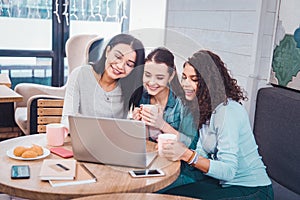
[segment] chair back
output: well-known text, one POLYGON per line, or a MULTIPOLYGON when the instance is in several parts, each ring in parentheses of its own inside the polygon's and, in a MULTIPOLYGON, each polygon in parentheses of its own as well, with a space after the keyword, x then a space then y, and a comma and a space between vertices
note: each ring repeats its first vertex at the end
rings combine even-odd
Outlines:
POLYGON ((46 125, 50 123, 60 123, 62 114, 64 100, 62 99, 51 99, 43 98, 41 99, 36 99, 38 100, 31 105, 36 104, 36 106, 32 107, 32 114, 36 112, 36 116, 32 122, 31 126, 31 133, 45 133, 46 131, 46 125))
POLYGON ((38 133, 45 133, 46 131, 46 125, 50 123, 60 123, 62 114, 64 100, 60 99, 53 99, 55 100, 49 99, 39 99, 38 102, 37 107, 38 105, 38 117, 37 121, 38 125, 37 130, 38 133))
POLYGON ((88 64, 88 52, 90 51, 87 51, 88 45, 90 45, 90 43, 89 43, 92 39, 97 37, 97 35, 87 34, 78 34, 80 35, 75 35, 69 38, 66 43, 66 53, 68 64, 68 71, 69 75, 76 67, 86 64, 88 64))

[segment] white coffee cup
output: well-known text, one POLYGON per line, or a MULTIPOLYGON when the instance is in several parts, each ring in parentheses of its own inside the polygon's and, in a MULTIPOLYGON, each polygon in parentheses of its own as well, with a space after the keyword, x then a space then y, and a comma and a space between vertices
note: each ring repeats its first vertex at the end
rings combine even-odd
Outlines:
POLYGON ((65 124, 56 123, 46 124, 46 132, 47 144, 51 146, 62 146, 64 143, 64 141, 68 134, 68 129, 63 125, 65 124))
MULTIPOLYGON (((157 139, 159 134, 161 134, 161 133, 160 129, 150 126, 149 125, 148 132, 148 136, 152 138, 154 140, 156 140, 157 139)), ((142 109, 147 109, 145 110, 152 112, 150 113, 157 114, 158 112, 158 107, 157 105, 149 104, 143 104, 142 107, 142 109)), ((142 121, 144 121, 143 118, 142 121)))
POLYGON ((164 157, 163 153, 162 152, 162 147, 163 143, 164 143, 168 140, 172 140, 176 141, 177 140, 177 136, 175 134, 167 133, 163 133, 165 134, 160 134, 158 137, 158 150, 159 156, 164 157))
POLYGON ((144 109, 148 111, 149 111, 154 114, 157 114, 158 112, 158 106, 157 105, 149 104, 143 104, 142 107, 143 111, 144 109))

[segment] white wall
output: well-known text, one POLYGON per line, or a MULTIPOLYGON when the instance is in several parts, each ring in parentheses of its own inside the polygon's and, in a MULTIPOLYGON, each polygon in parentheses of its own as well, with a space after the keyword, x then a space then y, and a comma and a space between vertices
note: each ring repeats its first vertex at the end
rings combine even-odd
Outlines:
POLYGON ((130 13, 129 30, 131 31, 139 29, 148 28, 159 28, 163 29, 165 28, 166 8, 166 1, 168 0, 131 0, 130 3, 130 13))
POLYGON ((268 78, 270 73, 272 52, 274 40, 274 33, 279 0, 184 0, 131 0, 130 30, 148 28, 147 34, 139 32, 137 36, 146 35, 143 39, 147 46, 157 46, 163 43, 175 53, 177 60, 177 64, 180 75, 181 63, 194 52, 200 48, 209 49, 221 56, 233 76, 246 91, 249 99, 245 104, 252 123, 254 115, 257 90, 262 87, 268 87, 268 78), (164 33, 154 29, 165 29, 164 33), (167 1, 166 13, 164 14, 165 4, 167 1))
POLYGON ((179 31, 196 42, 205 49, 211 50, 221 56, 221 57, 231 71, 231 74, 237 79, 239 84, 247 91, 249 100, 245 105, 248 111, 252 122, 255 108, 255 100, 258 87, 266 86, 270 68, 270 59, 272 50, 273 34, 276 11, 277 0, 209 0, 191 0, 187 1, 179 0, 169 0, 167 10, 167 19, 166 28, 179 31))
POLYGON ((293 35, 296 28, 300 26, 300 14, 299 10, 300 6, 300 1, 298 0, 281 0, 279 13, 280 11, 279 17, 281 21, 282 19, 284 29, 285 29, 286 34, 290 34, 293 35))
POLYGON ((161 46, 164 42, 164 31, 166 24, 166 5, 167 0, 131 0, 130 5, 129 31, 133 35, 140 39, 143 43, 145 47, 147 53, 152 49, 156 47, 161 46))

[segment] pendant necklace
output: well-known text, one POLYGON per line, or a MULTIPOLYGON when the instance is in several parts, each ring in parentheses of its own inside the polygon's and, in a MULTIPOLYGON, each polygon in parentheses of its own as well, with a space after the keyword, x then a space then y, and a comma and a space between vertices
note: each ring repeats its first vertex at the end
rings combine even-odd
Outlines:
POLYGON ((101 76, 98 82, 103 92, 103 96, 104 95, 106 101, 110 101, 110 98, 108 92, 107 93, 103 87, 102 87, 100 79, 101 79, 101 76))

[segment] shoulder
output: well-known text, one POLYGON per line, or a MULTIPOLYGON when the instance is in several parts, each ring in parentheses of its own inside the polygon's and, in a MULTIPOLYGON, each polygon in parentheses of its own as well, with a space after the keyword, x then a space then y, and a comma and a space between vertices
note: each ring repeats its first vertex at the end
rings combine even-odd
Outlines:
POLYGON ((180 112, 181 114, 181 116, 183 116, 187 118, 187 117, 191 117, 192 115, 192 113, 188 106, 186 106, 183 100, 179 97, 174 96, 176 97, 174 98, 172 98, 171 103, 170 101, 169 105, 174 111, 175 112, 180 112))
POLYGON ((92 66, 88 65, 82 65, 84 66, 79 66, 74 69, 71 73, 70 75, 72 76, 73 75, 78 75, 84 73, 92 72, 93 69, 92 66))
POLYGON ((85 66, 80 66, 75 68, 69 76, 67 82, 68 80, 68 84, 86 84, 93 81, 92 77, 94 77, 93 70, 92 66, 88 65, 83 65, 85 66))
POLYGON ((224 120, 229 121, 227 120, 231 121, 232 120, 236 122, 240 121, 241 122, 246 118, 248 118, 248 115, 246 110, 243 105, 233 100, 228 99, 228 101, 229 102, 220 104, 215 110, 215 111, 212 116, 213 117, 215 122, 219 122, 224 120))
POLYGON ((240 104, 240 103, 233 100, 227 99, 229 100, 225 103, 223 103, 219 104, 215 110, 216 113, 221 112, 221 113, 224 112, 234 113, 239 112, 237 113, 244 112, 245 112, 245 110, 244 106, 240 104))

